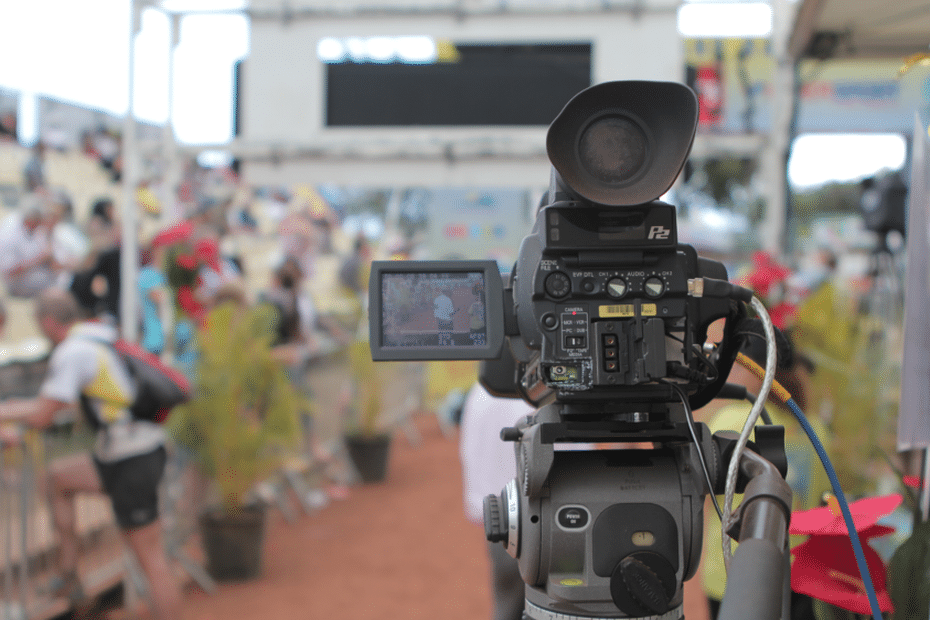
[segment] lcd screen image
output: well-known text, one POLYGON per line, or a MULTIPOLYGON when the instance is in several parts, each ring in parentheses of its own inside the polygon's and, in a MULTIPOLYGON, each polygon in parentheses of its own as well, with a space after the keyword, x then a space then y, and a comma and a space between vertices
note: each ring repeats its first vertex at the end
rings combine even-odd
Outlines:
POLYGON ((437 349, 471 347, 487 346, 486 298, 484 278, 481 272, 435 273, 384 273, 381 280, 382 310, 382 347, 387 348, 400 348, 437 349))

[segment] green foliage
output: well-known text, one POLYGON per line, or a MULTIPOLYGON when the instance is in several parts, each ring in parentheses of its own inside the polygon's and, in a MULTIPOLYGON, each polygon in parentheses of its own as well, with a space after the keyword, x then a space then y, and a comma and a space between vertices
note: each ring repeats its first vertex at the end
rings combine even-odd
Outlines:
POLYGON ((351 435, 373 436, 384 431, 384 426, 381 414, 384 408, 383 395, 385 373, 393 363, 381 362, 376 363, 372 361, 368 341, 358 340, 350 346, 349 354, 351 367, 354 377, 354 393, 346 432, 351 435))
POLYGON ((195 286, 197 278, 197 264, 193 254, 193 249, 189 243, 176 243, 168 248, 163 267, 169 285, 175 289, 184 286, 195 286))
POLYGON ((794 345, 814 362, 816 369, 811 381, 808 399, 811 415, 824 415, 833 437, 830 454, 844 490, 852 495, 865 495, 874 491, 873 486, 886 467, 880 452, 892 453, 895 449, 898 372, 897 362, 889 356, 885 341, 897 332, 894 326, 859 311, 856 296, 842 292, 832 283, 827 283, 813 294, 799 307, 793 332, 794 345))
POLYGON ((732 200, 731 193, 734 186, 749 186, 756 171, 755 161, 747 158, 727 157, 721 157, 707 160, 703 162, 703 168, 707 181, 705 189, 714 199, 719 204, 729 204, 732 200))
POLYGON ((930 590, 926 587, 930 580, 930 522, 922 522, 915 526, 912 536, 898 547, 888 564, 888 588, 895 610, 892 619, 897 620, 926 620, 930 607, 930 590))
POLYGON ((194 450, 202 473, 215 482, 220 493, 224 512, 231 512, 243 505, 246 496, 254 485, 274 472, 298 443, 300 430, 299 416, 302 411, 309 411, 310 403, 289 380, 282 365, 271 356, 275 316, 273 310, 264 306, 245 310, 233 304, 225 304, 210 312, 199 335, 200 353, 194 399, 174 411, 169 423, 176 440, 194 450))
POLYGON ((859 203, 862 189, 859 183, 833 183, 805 191, 800 191, 793 194, 791 198, 791 207, 794 229, 800 232, 805 230, 808 235, 813 222, 817 219, 827 216, 855 215, 859 213, 859 203))

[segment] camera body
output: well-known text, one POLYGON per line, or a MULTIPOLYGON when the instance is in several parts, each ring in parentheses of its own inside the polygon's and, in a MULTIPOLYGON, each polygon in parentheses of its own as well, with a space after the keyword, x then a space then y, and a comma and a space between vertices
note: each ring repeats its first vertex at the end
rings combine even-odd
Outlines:
POLYGON ((514 442, 518 476, 499 494, 485 499, 485 527, 488 540, 502 542, 517 561, 526 586, 526 617, 538 620, 581 618, 681 618, 682 583, 693 575, 700 559, 704 499, 719 467, 715 458, 707 466, 700 455, 715 453, 707 426, 691 422, 688 409, 706 404, 723 384, 730 367, 703 351, 709 324, 734 312, 734 303, 724 296, 702 296, 698 280, 727 281, 724 265, 699 257, 692 247, 678 243, 675 207, 659 201, 684 167, 697 124, 697 99, 685 85, 659 82, 611 82, 587 88, 570 101, 548 129, 547 148, 553 167, 549 187, 531 233, 523 240, 510 284, 505 287, 494 262, 373 262, 370 284, 370 345, 374 360, 505 359, 510 377, 494 377, 498 393, 521 397, 540 409, 517 427, 502 430, 502 439, 514 442))
POLYGON ((728 300, 695 297, 689 294, 689 281, 699 277, 726 279, 726 269, 719 263, 699 258, 692 247, 678 244, 674 206, 657 201, 621 210, 562 201, 541 209, 533 231, 522 243, 513 284, 514 309, 523 347, 514 349, 518 360, 534 367, 519 380, 523 397, 537 405, 545 401, 543 394, 553 391, 563 401, 616 399, 640 413, 644 404, 678 400, 660 380, 677 374, 686 379, 700 370, 694 350, 705 342, 707 325, 730 312, 728 300))

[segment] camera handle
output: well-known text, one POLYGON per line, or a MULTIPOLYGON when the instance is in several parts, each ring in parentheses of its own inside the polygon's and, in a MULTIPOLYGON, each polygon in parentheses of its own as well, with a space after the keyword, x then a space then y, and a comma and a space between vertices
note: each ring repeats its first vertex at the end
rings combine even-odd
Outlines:
POLYGON ((726 591, 719 616, 719 620, 742 620, 749 617, 764 620, 777 620, 782 617, 788 565, 788 523, 791 510, 792 492, 779 470, 769 461, 751 451, 744 451, 740 461, 740 471, 750 478, 743 499, 728 530, 731 536, 739 541, 739 545, 730 563, 726 591))

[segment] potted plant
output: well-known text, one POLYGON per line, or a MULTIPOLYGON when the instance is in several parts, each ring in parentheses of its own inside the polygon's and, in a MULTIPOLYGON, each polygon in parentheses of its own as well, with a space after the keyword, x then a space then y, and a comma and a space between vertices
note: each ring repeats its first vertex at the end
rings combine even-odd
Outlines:
POLYGON ((255 486, 276 472, 300 441, 300 413, 310 409, 307 400, 289 380, 281 363, 272 356, 272 343, 276 318, 273 310, 265 305, 247 309, 235 303, 227 303, 209 311, 198 334, 199 356, 192 400, 176 410, 168 424, 176 441, 191 451, 201 473, 216 489, 219 501, 201 514, 201 530, 210 573, 219 580, 256 577, 260 570, 264 523, 264 510, 260 503, 250 501, 255 486))
POLYGON ((372 361, 367 340, 358 339, 350 347, 349 355, 354 383, 352 399, 349 406, 349 413, 345 436, 346 449, 363 482, 379 482, 386 479, 391 439, 391 435, 383 418, 384 406, 384 394, 386 367, 384 362, 376 364, 372 361))

